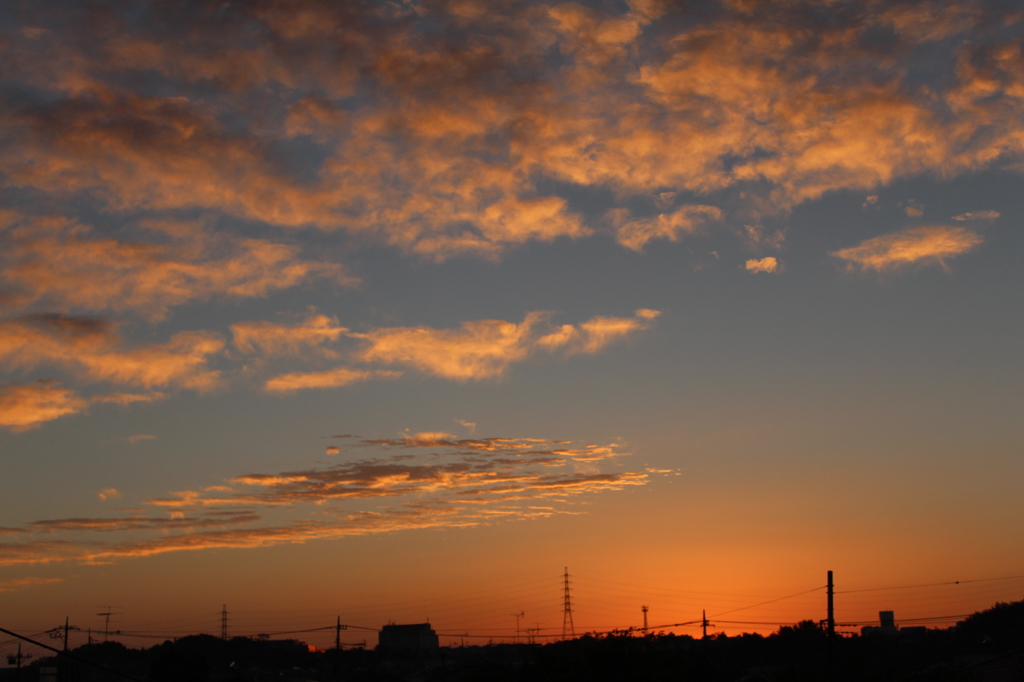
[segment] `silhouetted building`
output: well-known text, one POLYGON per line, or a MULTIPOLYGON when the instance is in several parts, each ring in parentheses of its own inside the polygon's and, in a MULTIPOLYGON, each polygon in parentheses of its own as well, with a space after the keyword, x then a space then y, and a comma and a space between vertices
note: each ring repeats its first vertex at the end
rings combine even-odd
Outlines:
POLYGON ((378 649, 385 651, 411 653, 428 653, 437 651, 439 647, 439 638, 428 622, 423 624, 385 625, 379 633, 378 649))
POLYGON ((899 632, 899 628, 895 625, 894 611, 879 611, 879 626, 866 626, 862 628, 862 635, 875 634, 895 634, 899 632))

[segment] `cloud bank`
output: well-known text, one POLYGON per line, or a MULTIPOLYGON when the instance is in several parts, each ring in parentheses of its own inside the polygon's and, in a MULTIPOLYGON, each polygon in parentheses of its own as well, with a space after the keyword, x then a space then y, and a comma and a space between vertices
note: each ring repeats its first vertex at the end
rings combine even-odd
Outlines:
MULTIPOLYGON (((495 437, 463 440, 443 432, 428 432, 381 439, 346 437, 348 450, 372 454, 324 468, 308 468, 271 474, 251 473, 237 476, 220 484, 143 501, 144 510, 130 515, 51 519, 32 522, 23 527, 3 529, 5 535, 19 536, 0 545, 0 565, 37 564, 68 561, 89 564, 177 551, 266 546, 412 529, 471 527, 512 520, 538 519, 565 513, 578 513, 573 504, 578 498, 646 485, 656 472, 623 469, 619 461, 630 455, 614 445, 577 444, 538 438, 495 437)), ((103 500, 126 494, 108 489, 99 494, 103 500)))
MULTIPOLYGON (((582 238, 603 230, 550 183, 609 192, 623 211, 631 199, 648 198, 650 214, 618 221, 612 229, 622 246, 638 250, 660 239, 678 239, 723 217, 722 201, 738 202, 740 215, 774 215, 835 190, 871 191, 896 179, 931 174, 947 177, 1021 159, 1024 104, 1021 42, 1005 29, 1014 21, 998 3, 973 1, 882 3, 871 0, 834 4, 821 13, 817 3, 713 3, 699 16, 671 3, 635 3, 618 11, 572 3, 445 1, 421 6, 355 2, 263 0, 218 8, 200 2, 110 10, 74 5, 43 12, 27 5, 9 10, 15 31, 3 43, 9 88, 0 116, 5 152, 0 170, 10 192, 39 194, 71 213, 74 202, 86 196, 108 216, 168 215, 195 210, 289 229, 309 227, 380 241, 430 259, 471 253, 491 257, 522 242, 582 238), (70 31, 88 23, 89 41, 70 31)), ((262 279, 251 267, 267 262, 292 264, 285 282, 340 275, 324 263, 299 261, 285 244, 235 241, 230 270, 184 260, 177 248, 142 248, 106 239, 72 243, 68 257, 75 268, 100 260, 161 262, 157 273, 128 264, 115 269, 121 278, 208 281, 208 289, 159 294, 152 315, 191 296, 223 291, 245 295, 282 284, 262 279)), ((28 265, 19 277, 31 295, 48 295, 67 287, 28 265)), ((46 242, 25 245, 28 261, 46 242)), ((120 285, 99 281, 96 290, 120 285)))
POLYGON ((0 367, 19 373, 61 371, 84 385, 105 385, 86 396, 47 378, 35 383, 13 382, 0 385, 0 427, 17 431, 35 428, 48 421, 83 412, 92 404, 150 402, 179 390, 208 392, 258 377, 264 391, 282 396, 306 389, 335 389, 366 381, 398 379, 407 370, 459 382, 502 378, 511 366, 542 352, 566 357, 578 354, 594 354, 651 326, 659 311, 639 308, 632 317, 597 316, 578 324, 550 325, 550 313, 531 312, 519 323, 496 320, 471 321, 454 330, 425 327, 385 327, 357 333, 339 325, 337 319, 314 313, 292 325, 263 321, 240 322, 230 325, 233 340, 230 347, 221 334, 205 331, 178 331, 165 343, 131 346, 120 336, 116 324, 105 318, 63 315, 55 313, 0 317, 0 367), (281 361, 303 369, 278 372, 281 361), (141 393, 111 391, 110 387, 142 389, 141 393), (324 369, 313 368, 325 364, 334 365, 324 369))

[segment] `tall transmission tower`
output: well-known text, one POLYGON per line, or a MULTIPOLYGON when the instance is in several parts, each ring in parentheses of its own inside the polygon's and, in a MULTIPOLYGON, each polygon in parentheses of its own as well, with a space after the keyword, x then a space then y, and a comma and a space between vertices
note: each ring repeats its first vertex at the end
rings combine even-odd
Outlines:
POLYGON ((228 613, 226 608, 226 604, 222 605, 221 620, 221 638, 227 641, 228 637, 228 613))
POLYGON ((573 625, 572 606, 570 592, 570 588, 569 575, 566 566, 563 577, 564 581, 564 600, 563 627, 562 638, 569 636, 575 637, 574 624, 573 625))
POLYGON ((643 615, 643 631, 646 635, 648 628, 648 606, 643 604, 641 608, 643 615))

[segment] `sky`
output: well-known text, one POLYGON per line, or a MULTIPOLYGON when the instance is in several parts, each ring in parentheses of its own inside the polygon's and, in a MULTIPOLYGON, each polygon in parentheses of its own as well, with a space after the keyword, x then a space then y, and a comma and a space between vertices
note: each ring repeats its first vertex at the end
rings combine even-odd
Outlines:
MULTIPOLYGON (((1024 595, 1023 418, 1024 12, 1015 2, 518 1, 514 0, 11 2, 0 8, 0 626, 35 635, 71 619, 74 644, 109 624, 132 647, 195 631, 219 634, 223 608, 232 634, 279 633, 349 623, 344 642, 373 644, 381 624, 430 621, 448 644, 563 634, 564 573, 569 572, 575 633, 641 626, 645 605, 651 625, 690 635, 705 611, 717 632, 772 632, 781 624, 824 619, 826 571, 835 571, 837 619, 848 632, 893 609, 898 622, 937 624, 1024 595)), ((334 632, 302 635, 326 647, 334 632)))

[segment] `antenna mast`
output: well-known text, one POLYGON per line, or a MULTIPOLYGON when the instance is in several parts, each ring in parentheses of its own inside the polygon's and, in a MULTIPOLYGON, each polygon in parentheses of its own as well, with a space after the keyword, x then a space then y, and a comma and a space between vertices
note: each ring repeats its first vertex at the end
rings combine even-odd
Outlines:
POLYGON ((516 619, 516 631, 515 641, 517 644, 520 643, 520 635, 521 631, 520 624, 521 619, 525 617, 525 611, 521 611, 518 613, 512 614, 516 619))
POLYGON ((108 606, 106 612, 97 613, 96 615, 99 616, 104 617, 104 642, 108 641, 108 637, 110 633, 110 629, 109 626, 111 617, 115 615, 122 615, 111 610, 116 607, 108 606))

